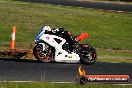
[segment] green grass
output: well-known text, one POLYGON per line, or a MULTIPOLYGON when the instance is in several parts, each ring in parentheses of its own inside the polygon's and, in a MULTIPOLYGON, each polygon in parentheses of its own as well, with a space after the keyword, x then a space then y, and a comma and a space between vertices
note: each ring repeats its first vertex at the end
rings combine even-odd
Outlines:
POLYGON ((132 59, 132 56, 129 52, 125 53, 119 52, 115 54, 115 52, 109 54, 110 51, 105 50, 104 48, 124 50, 128 50, 132 51, 132 14, 130 13, 121 13, 102 11, 89 9, 87 8, 83 8, 67 6, 60 6, 47 4, 39 3, 21 2, 10 0, 0 0, 0 46, 5 46, 3 45, 9 46, 10 37, 12 26, 16 26, 17 27, 16 36, 16 45, 19 49, 19 47, 24 48, 33 48, 34 44, 34 37, 37 32, 42 25, 48 25, 52 27, 52 28, 57 27, 62 27, 70 31, 75 35, 79 34, 83 32, 87 32, 89 34, 89 38, 81 42, 82 43, 91 43, 89 44, 94 45, 99 49, 98 51, 99 61, 106 60, 110 60, 115 58, 132 59))
POLYGON ((74 84, 60 84, 46 83, 40 83, 42 82, 38 83, 14 83, 8 82, 10 83, 1 83, 0 86, 2 88, 131 88, 132 86, 131 85, 127 85, 123 86, 125 85, 121 86, 123 85, 119 85, 105 84, 88 84, 84 85, 74 84))
POLYGON ((99 48, 99 50, 97 47, 97 50, 98 54, 97 52, 98 57, 97 61, 110 62, 122 62, 127 63, 125 62, 129 63, 132 63, 132 51, 130 50, 117 50, 107 49, 103 49, 99 48))

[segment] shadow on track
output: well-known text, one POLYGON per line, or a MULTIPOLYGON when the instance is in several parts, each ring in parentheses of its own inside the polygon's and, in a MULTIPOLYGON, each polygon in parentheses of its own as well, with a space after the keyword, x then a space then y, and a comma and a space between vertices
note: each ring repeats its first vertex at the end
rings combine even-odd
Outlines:
MULTIPOLYGON (((49 62, 43 62, 36 60, 25 59, 21 59, 9 58, 0 58, 0 62, 4 61, 5 62, 18 62, 31 63, 36 63, 49 64, 57 64, 70 65, 70 64, 73 65, 71 64, 79 65, 83 65, 80 63, 71 63, 57 62, 53 62, 47 63, 49 62)), ((82 66, 86 66, 88 65, 84 65, 82 66)))
MULTIPOLYGON (((26 2, 39 3, 44 3, 49 4, 58 5, 71 6, 76 6, 77 5, 78 6, 80 3, 80 1, 74 0, 13 0, 16 1, 21 1, 26 2), (78 5, 76 4, 78 3, 78 5)), ((82 1, 81 0, 81 2, 82 2, 82 1)))
POLYGON ((24 59, 18 59, 8 58, 4 59, 6 58, 0 58, 0 61, 13 62, 21 62, 34 63, 43 63, 39 61, 38 60, 34 60, 24 59))

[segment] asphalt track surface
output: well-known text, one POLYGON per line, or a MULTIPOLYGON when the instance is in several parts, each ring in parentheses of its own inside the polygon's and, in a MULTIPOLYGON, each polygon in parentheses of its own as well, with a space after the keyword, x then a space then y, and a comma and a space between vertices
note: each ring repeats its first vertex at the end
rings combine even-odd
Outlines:
POLYGON ((15 0, 18 1, 30 2, 39 3, 44 3, 56 5, 71 6, 81 7, 90 8, 99 9, 108 10, 121 11, 128 12, 132 12, 132 5, 128 4, 123 4, 111 3, 97 2, 84 1, 82 0, 83 1, 75 0, 15 0))
MULTIPOLYGON (((82 64, 74 64, 56 63, 41 63, 35 60, 36 61, 26 60, 4 59, 0 59, 0 81, 29 81, 46 82, 76 82, 77 68, 82 64)), ((108 63, 98 62, 92 65, 85 66, 85 65, 82 66, 86 71, 87 74, 128 74, 132 75, 132 64, 124 63, 108 63)))

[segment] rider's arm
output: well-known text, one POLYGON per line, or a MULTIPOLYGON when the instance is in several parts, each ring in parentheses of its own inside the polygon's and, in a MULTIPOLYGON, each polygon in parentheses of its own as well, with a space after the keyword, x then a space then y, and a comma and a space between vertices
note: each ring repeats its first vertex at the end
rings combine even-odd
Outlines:
POLYGON ((51 30, 53 34, 54 33, 60 33, 64 32, 64 28, 56 28, 55 30, 55 28, 51 30))

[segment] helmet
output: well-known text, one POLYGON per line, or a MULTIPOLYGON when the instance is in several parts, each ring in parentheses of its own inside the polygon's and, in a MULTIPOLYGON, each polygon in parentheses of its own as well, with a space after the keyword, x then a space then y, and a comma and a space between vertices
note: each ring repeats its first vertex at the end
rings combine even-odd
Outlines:
POLYGON ((48 26, 44 26, 43 25, 42 30, 51 31, 51 28, 48 26))

